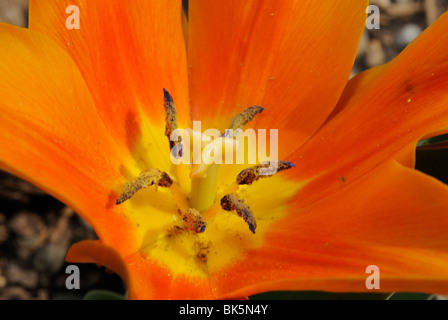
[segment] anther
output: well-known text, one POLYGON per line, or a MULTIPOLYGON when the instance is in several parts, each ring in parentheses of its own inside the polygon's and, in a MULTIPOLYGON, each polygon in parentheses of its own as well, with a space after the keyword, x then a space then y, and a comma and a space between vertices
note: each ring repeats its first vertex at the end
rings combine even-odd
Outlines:
POLYGON ((169 175, 166 173, 154 168, 142 171, 136 179, 127 182, 124 187, 121 195, 116 201, 116 205, 120 204, 129 199, 139 190, 150 186, 155 185, 163 187, 170 187, 173 182, 169 175))
POLYGON ((193 208, 189 208, 185 213, 183 217, 183 221, 187 224, 188 229, 196 233, 201 233, 205 231, 206 225, 206 224, 201 215, 197 210, 193 208))
POLYGON ((228 211, 236 211, 237 214, 244 219, 244 220, 248 225, 250 230, 254 233, 257 226, 257 224, 253 213, 248 205, 244 203, 244 201, 237 198, 236 194, 231 193, 224 196, 220 201, 222 209, 228 211))
POLYGON ((238 184, 243 185, 249 185, 261 178, 268 177, 272 176, 278 172, 286 170, 296 166, 291 162, 283 160, 279 161, 267 161, 255 166, 248 168, 244 170, 239 173, 236 180, 238 184))
POLYGON ((234 131, 238 129, 243 129, 244 125, 253 120, 257 114, 258 114, 265 110, 263 107, 259 106, 251 106, 235 116, 232 120, 229 128, 224 135, 225 136, 229 136, 230 134, 230 129, 234 131))
POLYGON ((174 102, 171 96, 167 90, 163 89, 164 95, 164 105, 166 121, 165 135, 166 135, 169 141, 170 151, 173 152, 173 156, 177 158, 182 156, 182 145, 181 143, 182 139, 180 135, 176 141, 171 141, 171 135, 177 128, 177 110, 174 104, 174 102))

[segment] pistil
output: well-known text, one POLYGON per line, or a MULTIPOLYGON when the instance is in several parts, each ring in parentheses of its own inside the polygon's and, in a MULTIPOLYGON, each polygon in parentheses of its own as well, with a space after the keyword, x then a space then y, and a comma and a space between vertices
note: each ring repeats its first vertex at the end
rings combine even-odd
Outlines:
POLYGON ((191 207, 195 208, 201 213, 208 209, 214 202, 215 194, 217 188, 217 184, 219 172, 219 165, 215 163, 210 165, 209 165, 204 175, 197 176, 191 178, 191 197, 190 201, 191 207))
POLYGON ((201 213, 207 210, 215 201, 215 195, 217 188, 217 184, 219 173, 219 166, 225 159, 228 154, 232 156, 238 147, 238 141, 232 138, 219 137, 209 143, 202 149, 200 163, 194 164, 192 167, 190 175, 191 181, 191 206, 197 209, 201 213))

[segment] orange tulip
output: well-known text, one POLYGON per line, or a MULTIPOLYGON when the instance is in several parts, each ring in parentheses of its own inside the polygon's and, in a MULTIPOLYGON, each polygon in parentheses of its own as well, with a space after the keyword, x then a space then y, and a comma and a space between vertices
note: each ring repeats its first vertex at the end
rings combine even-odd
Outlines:
POLYGON ((30 1, 30 29, 0 24, 0 167, 32 182, 74 209, 92 225, 100 240, 76 243, 66 255, 69 262, 91 262, 104 265, 124 278, 130 299, 199 299, 240 297, 271 290, 366 291, 366 266, 375 265, 380 269, 380 292, 411 291, 448 294, 448 187, 435 179, 413 169, 416 143, 422 139, 448 132, 448 15, 442 16, 392 62, 365 72, 347 82, 365 22, 367 1, 352 0, 342 1, 224 1, 190 0, 188 22, 183 24, 181 0, 76 1, 80 16, 80 29, 66 29, 67 7, 73 4, 70 0, 30 1), (184 166, 173 165, 165 132, 164 87, 171 93, 177 110, 179 128, 190 128, 193 121, 201 121, 203 128, 226 129, 234 116, 254 104, 266 109, 244 128, 279 129, 279 158, 293 162, 296 167, 246 186, 234 184, 238 174, 250 165, 217 165, 215 187, 196 187, 184 166), (120 205, 115 204, 125 185, 147 169, 157 169, 173 178, 172 188, 151 187, 141 190, 120 205), (218 203, 230 188, 250 207, 257 226, 254 234, 237 214, 223 210, 218 203), (187 228, 183 215, 195 198, 202 199, 206 195, 214 201, 201 212, 206 227, 198 233, 187 228))

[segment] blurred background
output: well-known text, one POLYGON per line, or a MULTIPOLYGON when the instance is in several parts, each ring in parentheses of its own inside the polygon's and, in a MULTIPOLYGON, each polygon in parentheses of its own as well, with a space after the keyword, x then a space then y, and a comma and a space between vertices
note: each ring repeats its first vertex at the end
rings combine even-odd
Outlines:
MULTIPOLYGON (((81 281, 80 290, 67 290, 65 286, 66 275, 65 270, 68 265, 64 260, 65 255, 71 244, 84 239, 95 239, 96 235, 92 228, 69 208, 30 184, 0 170, 0 300, 23 299, 82 299, 87 292, 94 289, 107 289, 124 295, 125 289, 118 276, 107 273, 104 269, 91 265, 77 264, 80 268, 81 281)), ((353 70, 352 76, 366 69, 388 62, 398 54, 422 31, 448 9, 448 0, 372 0, 369 4, 378 6, 380 10, 380 29, 365 30, 353 70)), ((417 169, 448 183, 448 154, 446 150, 423 150, 417 152, 417 169)), ((0 21, 24 27, 28 25, 28 0, 0 0, 0 21)), ((301 293, 283 292, 255 295, 255 299, 271 298, 280 299, 318 299, 385 298, 380 294, 364 294, 360 295, 321 293, 301 293)))

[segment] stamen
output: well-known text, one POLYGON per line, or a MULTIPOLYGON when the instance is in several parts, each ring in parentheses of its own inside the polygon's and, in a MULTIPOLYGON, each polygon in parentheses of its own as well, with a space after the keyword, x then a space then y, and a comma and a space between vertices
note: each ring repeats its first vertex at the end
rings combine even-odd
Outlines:
POLYGON ((174 157, 182 157, 182 143, 181 145, 182 138, 179 136, 177 141, 171 141, 171 135, 177 128, 177 110, 174 104, 173 100, 171 96, 167 90, 163 89, 164 95, 164 106, 166 119, 166 123, 165 134, 169 140, 170 150, 173 154, 174 157))
POLYGON ((244 219, 245 222, 249 225, 249 229, 254 233, 257 225, 255 218, 249 206, 245 204, 243 200, 239 200, 235 194, 231 193, 224 196, 221 200, 221 206, 223 210, 230 211, 236 211, 237 214, 244 219))
POLYGON ((170 190, 172 194, 174 202, 175 202, 178 208, 182 212, 186 212, 189 208, 190 207, 188 202, 183 191, 179 185, 175 183, 174 183, 170 186, 170 190))
POLYGON ((183 221, 187 224, 188 229, 196 233, 201 233, 205 231, 206 225, 206 224, 201 215, 197 210, 193 208, 189 208, 185 213, 183 217, 183 221))
MULTIPOLYGON (((263 107, 259 106, 251 106, 235 116, 232 120, 229 129, 233 130, 242 129, 245 124, 246 124, 255 118, 255 116, 265 110, 263 107)), ((225 136, 229 135, 227 130, 225 136)))
POLYGON ((154 168, 142 171, 136 179, 127 182, 124 187, 121 195, 116 201, 116 206, 131 198, 135 193, 141 189, 151 186, 155 184, 162 187, 170 187, 173 182, 169 175, 166 173, 154 168))
POLYGON ((238 184, 243 185, 249 185, 261 178, 268 177, 272 176, 278 172, 286 170, 296 166, 291 162, 283 160, 279 161, 267 161, 253 167, 248 168, 240 172, 236 180, 238 184))
MULTIPOLYGON (((172 97, 167 90, 163 89, 164 97, 165 123, 166 121, 165 134, 169 140, 171 154, 178 160, 187 160, 174 163, 177 167, 177 183, 173 183, 171 177, 166 173, 154 168, 142 171, 137 178, 126 183, 120 196, 116 201, 117 206, 129 199, 139 190, 154 185, 169 188, 186 228, 176 227, 167 233, 169 238, 184 230, 189 230, 196 233, 203 233, 206 228, 206 220, 221 212, 219 204, 224 211, 235 211, 248 225, 251 232, 255 233, 257 223, 250 207, 237 197, 236 193, 239 185, 245 184, 249 185, 261 178, 271 176, 278 172, 295 167, 293 163, 286 161, 267 161, 241 171, 234 182, 221 194, 225 194, 220 201, 215 203, 219 168, 222 160, 233 159, 234 152, 239 146, 239 142, 236 138, 246 124, 254 119, 256 115, 266 110, 260 106, 252 106, 238 114, 233 118, 228 129, 223 134, 218 131, 217 137, 211 141, 204 138, 202 132, 190 129, 178 130, 177 110, 172 97), (182 180, 187 180, 186 169, 190 171, 191 191, 182 186, 182 180), (193 146, 193 156, 189 155, 193 146), (190 169, 190 159, 194 161, 190 169), (186 179, 178 179, 185 176, 186 179)), ((202 261, 206 261, 209 245, 200 245, 197 257, 202 261)))

